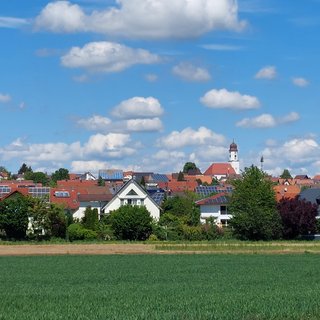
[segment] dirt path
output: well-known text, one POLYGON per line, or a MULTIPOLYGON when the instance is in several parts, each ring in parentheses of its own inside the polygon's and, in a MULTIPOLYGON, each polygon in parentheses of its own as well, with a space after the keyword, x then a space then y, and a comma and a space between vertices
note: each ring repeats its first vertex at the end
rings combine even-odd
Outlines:
POLYGON ((161 253, 155 250, 155 246, 151 244, 61 244, 53 245, 55 244, 41 245, 30 245, 26 244, 24 245, 0 245, 0 256, 16 256, 39 255, 64 255, 68 254, 73 255, 96 255, 119 254, 142 254, 161 253))

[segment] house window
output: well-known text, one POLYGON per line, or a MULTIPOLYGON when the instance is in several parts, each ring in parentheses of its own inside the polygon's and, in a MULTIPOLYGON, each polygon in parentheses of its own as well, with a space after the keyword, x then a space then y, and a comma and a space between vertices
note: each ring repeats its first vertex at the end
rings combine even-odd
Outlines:
POLYGON ((221 206, 220 209, 221 215, 227 214, 227 207, 225 206, 221 206))

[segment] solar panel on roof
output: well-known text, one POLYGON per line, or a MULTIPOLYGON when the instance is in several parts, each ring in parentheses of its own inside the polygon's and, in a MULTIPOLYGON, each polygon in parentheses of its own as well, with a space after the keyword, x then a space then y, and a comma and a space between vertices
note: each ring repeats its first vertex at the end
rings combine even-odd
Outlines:
POLYGON ((164 174, 152 174, 151 176, 151 180, 154 182, 167 182, 169 181, 168 177, 164 174))
POLYGON ((99 175, 102 179, 107 180, 123 180, 123 171, 119 170, 99 170, 99 175))
POLYGON ((153 196, 151 196, 154 201, 155 201, 159 206, 164 199, 165 195, 165 193, 164 192, 156 192, 151 195, 153 196))

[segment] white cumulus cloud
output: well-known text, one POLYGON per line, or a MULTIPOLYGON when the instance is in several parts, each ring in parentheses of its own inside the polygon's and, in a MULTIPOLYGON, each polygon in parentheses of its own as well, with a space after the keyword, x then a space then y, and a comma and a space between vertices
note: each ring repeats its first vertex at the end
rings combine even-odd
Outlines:
POLYGON ((76 160, 71 162, 71 171, 77 173, 90 172, 97 175, 98 171, 102 169, 109 169, 113 167, 108 163, 109 162, 94 160, 87 160, 89 161, 81 160, 76 160))
POLYGON ((289 123, 297 121, 300 117, 298 113, 294 112, 292 112, 284 116, 276 118, 270 114, 262 114, 256 117, 252 118, 245 118, 235 124, 239 127, 252 128, 269 128, 274 127, 278 125, 289 123))
POLYGON ((211 78, 209 71, 204 68, 196 66, 190 63, 186 62, 181 62, 181 63, 173 67, 172 71, 174 75, 178 76, 179 77, 184 80, 194 82, 202 82, 209 81, 211 78))
POLYGON ((282 144, 273 146, 269 146, 264 149, 262 153, 265 159, 271 159, 273 166, 277 165, 285 167, 289 164, 294 166, 307 163, 309 164, 319 159, 320 153, 320 148, 318 143, 312 138, 306 137, 308 138, 297 138, 287 141, 282 144))
POLYGON ((292 83, 296 86, 301 87, 305 87, 309 85, 309 81, 304 78, 300 77, 296 77, 292 78, 292 83))
POLYGON ((224 144, 226 142, 224 136, 216 133, 205 127, 201 127, 197 130, 191 129, 193 128, 188 127, 179 132, 180 131, 173 131, 168 135, 157 140, 157 144, 162 147, 170 149, 180 148, 188 146, 192 146, 207 145, 211 144, 220 145, 224 144))
POLYGON ((158 118, 153 118, 151 119, 130 119, 125 121, 126 126, 126 130, 130 132, 142 132, 146 131, 147 132, 160 131, 162 128, 162 121, 158 118))
POLYGON ((112 114, 116 117, 126 119, 149 118, 158 117, 162 115, 164 111, 160 103, 156 98, 150 97, 144 98, 146 97, 134 97, 123 101, 112 110, 112 114))
POLYGON ((110 133, 105 135, 98 133, 100 134, 93 135, 90 137, 84 148, 86 153, 93 153, 102 154, 105 152, 118 149, 119 148, 126 146, 130 141, 130 135, 126 134, 116 133, 110 133))
POLYGON ((97 115, 93 115, 93 116, 87 119, 81 119, 77 121, 78 125, 88 130, 99 131, 103 131, 107 130, 111 123, 111 120, 108 118, 97 115))
POLYGON ((44 28, 45 29, 54 32, 70 32, 87 31, 87 18, 83 10, 79 5, 73 4, 67 1, 55 1, 47 4, 45 8, 41 11, 40 15, 35 19, 35 28, 40 29, 44 28))
POLYGON ((260 105, 258 98, 248 95, 243 95, 236 91, 230 91, 223 89, 218 90, 216 89, 212 89, 206 93, 202 98, 201 96, 200 102, 204 105, 210 108, 214 108, 219 109, 217 108, 230 109, 239 110, 254 109, 259 107, 260 105))
POLYGON ((193 38, 214 30, 230 30, 241 31, 246 25, 246 21, 240 21, 238 17, 238 6, 236 0, 177 0, 173 1, 169 0, 117 0, 117 6, 109 7, 104 10, 97 10, 87 13, 78 5, 72 4, 68 1, 57 1, 47 4, 35 20, 35 27, 39 30, 43 29, 55 32, 94 32, 106 34, 112 36, 118 36, 131 38, 150 39, 179 38, 193 38))
POLYGON ((275 66, 267 66, 265 67, 264 67, 257 72, 255 76, 256 79, 266 79, 271 80, 277 77, 277 71, 275 66))
POLYGON ((92 42, 87 44, 83 47, 74 47, 65 55, 61 59, 62 65, 69 68, 83 68, 93 72, 119 72, 137 64, 150 64, 159 63, 161 60, 159 56, 151 53, 149 51, 142 49, 134 49, 117 43, 104 41, 102 42, 92 42))

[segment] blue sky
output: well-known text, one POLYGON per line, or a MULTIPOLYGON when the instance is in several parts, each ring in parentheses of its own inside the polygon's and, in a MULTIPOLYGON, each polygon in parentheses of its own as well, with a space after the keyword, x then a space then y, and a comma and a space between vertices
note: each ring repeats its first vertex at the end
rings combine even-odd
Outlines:
POLYGON ((318 111, 320 98, 319 57, 320 1, 233 0, 75 0, 71 1, 11 0, 0 2, 0 35, 2 44, 0 54, 0 107, 1 113, 0 164, 15 173, 24 161, 35 170, 51 172, 61 167, 67 168, 72 172, 96 171, 100 169, 117 168, 140 171, 173 172, 181 170, 185 161, 195 162, 203 171, 213 162, 227 162, 228 148, 233 139, 238 144, 241 169, 252 164, 260 165, 260 157, 264 156, 264 169, 272 175, 280 174, 287 167, 293 175, 307 173, 311 176, 320 173, 320 152, 318 128, 318 111))

